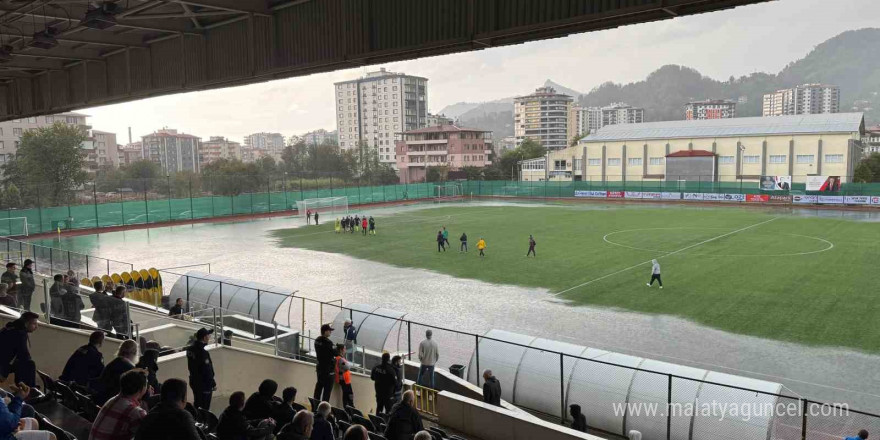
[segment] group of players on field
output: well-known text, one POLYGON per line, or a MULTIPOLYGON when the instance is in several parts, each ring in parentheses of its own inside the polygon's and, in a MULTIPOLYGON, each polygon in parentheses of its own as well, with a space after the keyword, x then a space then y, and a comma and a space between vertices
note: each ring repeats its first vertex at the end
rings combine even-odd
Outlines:
POLYGON ((335 226, 334 228, 336 234, 346 232, 353 233, 359 230, 364 235, 370 234, 371 235, 376 235, 376 224, 375 219, 371 216, 368 218, 365 214, 362 218, 356 215, 354 217, 348 216, 344 217, 341 219, 337 218, 335 221, 335 226))
MULTIPOLYGON (((448 239, 449 233, 444 225, 441 230, 438 231, 436 238, 438 248, 438 252, 446 252, 447 246, 451 248, 451 245, 448 239)), ((459 239, 460 243, 460 252, 468 253, 468 239, 467 235, 464 231, 459 239)), ((531 234, 529 237, 529 248, 527 252, 526 257, 530 255, 536 257, 535 247, 537 243, 531 234)), ((485 257, 485 251, 487 244, 484 238, 482 236, 477 243, 477 247, 480 257, 485 257)))

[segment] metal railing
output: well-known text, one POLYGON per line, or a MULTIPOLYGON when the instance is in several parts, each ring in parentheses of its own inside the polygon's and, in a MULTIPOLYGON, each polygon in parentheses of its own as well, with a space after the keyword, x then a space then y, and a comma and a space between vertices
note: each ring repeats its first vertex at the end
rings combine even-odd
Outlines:
POLYGON ((414 407, 419 411, 436 417, 439 416, 436 409, 438 391, 430 388, 413 383, 411 388, 415 395, 414 407))
POLYGON ((109 275, 120 272, 134 270, 134 264, 130 263, 52 247, 40 245, 7 237, 0 237, 0 252, 6 251, 7 261, 15 262, 21 267, 26 259, 33 260, 35 269, 50 274, 72 270, 80 276, 84 275, 88 278, 98 275, 109 275))

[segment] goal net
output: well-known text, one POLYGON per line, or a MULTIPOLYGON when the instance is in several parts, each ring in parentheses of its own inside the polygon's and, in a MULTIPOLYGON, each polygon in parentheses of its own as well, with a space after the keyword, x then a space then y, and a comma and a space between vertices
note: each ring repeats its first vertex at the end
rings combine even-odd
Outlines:
POLYGON ((296 202, 297 206, 297 217, 304 217, 308 211, 321 213, 321 215, 332 214, 348 214, 348 197, 328 197, 326 198, 321 198, 307 199, 296 202))
POLYGON ((447 184, 437 185, 434 186, 434 193, 435 201, 445 201, 460 200, 462 197, 462 185, 459 183, 445 183, 447 184))
POLYGON ((0 219, 0 237, 5 237, 28 236, 28 217, 16 217, 14 218, 4 218, 0 219))

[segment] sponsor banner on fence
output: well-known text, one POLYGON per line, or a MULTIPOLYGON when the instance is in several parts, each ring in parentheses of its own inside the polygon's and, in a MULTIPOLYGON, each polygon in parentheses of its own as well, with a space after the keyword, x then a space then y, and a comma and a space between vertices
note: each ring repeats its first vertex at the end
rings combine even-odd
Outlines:
POLYGON ((746 194, 730 194, 708 193, 703 193, 703 200, 710 201, 736 202, 741 202, 746 200, 746 194))
POLYGON ((703 200, 704 198, 704 194, 702 193, 691 193, 685 192, 687 193, 683 193, 683 196, 684 200, 703 200))
POLYGON ((658 200, 662 199, 662 193, 656 192, 643 192, 642 195, 642 199, 651 200, 658 200))
POLYGON ((871 204, 874 205, 880 205, 880 196, 875 196, 871 197, 871 204))
POLYGON ((797 204, 813 204, 818 203, 818 196, 814 195, 792 195, 792 203, 797 204))
POLYGON ((624 198, 625 196, 625 192, 621 191, 607 191, 607 198, 624 198))
POLYGON ((746 197, 746 201, 749 202, 765 203, 770 201, 770 197, 769 195, 757 194, 747 194, 746 197))
POLYGON ((641 192, 627 191, 625 193, 625 198, 628 199, 640 199, 643 197, 643 193, 641 192))
POLYGON ((592 190, 588 191, 576 190, 574 193, 575 197, 596 198, 606 198, 608 192, 604 191, 600 191, 592 190))
POLYGON ((818 203, 823 204, 844 204, 844 196, 827 196, 819 195, 818 198, 818 203))
POLYGON ((870 196, 845 196, 844 199, 845 204, 858 205, 867 205, 871 203, 870 196))
POLYGON ((789 191, 791 188, 792 176, 761 176, 760 181, 760 189, 763 191, 789 191))
POLYGON ((841 190, 841 185, 840 176, 807 176, 806 183, 806 191, 831 192, 835 192, 841 190))
POLYGON ((791 199, 792 200, 790 195, 770 195, 768 200, 772 203, 791 203, 791 199))
POLYGON ((682 193, 678 192, 662 192, 660 197, 664 200, 680 200, 682 197, 682 193))

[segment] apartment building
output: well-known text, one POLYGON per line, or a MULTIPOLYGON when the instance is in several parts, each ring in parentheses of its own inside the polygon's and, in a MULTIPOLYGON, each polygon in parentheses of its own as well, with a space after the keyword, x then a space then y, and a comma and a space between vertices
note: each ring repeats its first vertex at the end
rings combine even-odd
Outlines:
POLYGON ((572 127, 570 139, 589 133, 592 133, 607 125, 639 123, 644 122, 644 108, 636 107, 623 103, 614 103, 604 107, 573 107, 569 119, 570 127, 572 127))
POLYGON ((478 129, 463 128, 453 125, 442 125, 423 128, 402 133, 401 138, 395 142, 397 162, 401 183, 420 182, 425 180, 428 167, 446 167, 450 171, 457 171, 464 167, 475 167, 482 168, 491 165, 490 156, 493 148, 492 143, 492 132, 478 129))
POLYGON ((209 140, 200 143, 199 148, 199 160, 200 166, 207 165, 220 159, 235 160, 242 160, 242 147, 240 143, 229 140, 221 136, 211 136, 209 140))
POLYGON ((284 136, 279 133, 273 133, 261 132, 245 136, 241 154, 241 160, 245 162, 253 162, 263 157, 271 157, 277 162, 281 160, 281 156, 286 145, 284 136))
POLYGON ((518 144, 528 138, 536 141, 549 150, 557 150, 567 148, 570 139, 569 128, 569 118, 573 100, 571 96, 557 93, 552 87, 540 87, 532 94, 515 98, 514 103, 514 129, 518 144))
POLYGON ((179 132, 175 129, 164 128, 148 135, 142 137, 142 144, 145 156, 149 160, 160 165, 162 172, 168 174, 184 171, 200 172, 199 153, 200 137, 179 132))
POLYGON ((762 116, 768 116, 839 113, 840 109, 840 86, 819 84, 804 84, 792 88, 780 90, 763 95, 762 116))
POLYGON ((144 154, 143 143, 139 141, 127 144, 118 148, 118 162, 119 166, 129 165, 136 161, 144 160, 144 154))
POLYGON ((686 120, 724 119, 736 117, 736 108, 737 102, 730 100, 704 100, 702 101, 694 101, 690 102, 685 105, 685 112, 686 120))

